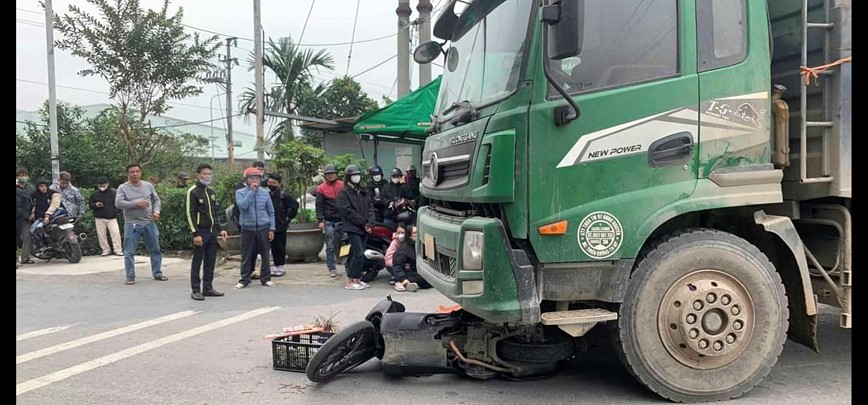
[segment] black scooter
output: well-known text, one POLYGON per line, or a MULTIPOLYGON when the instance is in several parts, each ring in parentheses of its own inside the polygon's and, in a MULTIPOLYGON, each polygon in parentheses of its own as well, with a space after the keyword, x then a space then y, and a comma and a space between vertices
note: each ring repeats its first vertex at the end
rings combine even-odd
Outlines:
POLYGON ((31 254, 36 258, 43 260, 49 261, 55 258, 65 258, 71 263, 77 263, 81 261, 82 255, 80 240, 86 238, 86 234, 76 235, 74 231, 74 218, 70 218, 65 210, 59 209, 50 219, 48 224, 31 233, 34 248, 31 254))

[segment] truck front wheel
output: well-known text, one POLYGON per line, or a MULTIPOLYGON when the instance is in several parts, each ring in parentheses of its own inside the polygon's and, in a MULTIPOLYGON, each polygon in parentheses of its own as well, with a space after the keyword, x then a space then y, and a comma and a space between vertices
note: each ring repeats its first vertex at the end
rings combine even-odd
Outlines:
POLYGON ((779 276, 766 256, 749 242, 732 234, 710 229, 694 229, 665 237, 645 250, 638 260, 620 310, 616 334, 616 346, 623 364, 644 385, 661 396, 676 402, 716 401, 739 397, 759 382, 772 368, 783 348, 788 324, 788 310, 784 287, 779 276))

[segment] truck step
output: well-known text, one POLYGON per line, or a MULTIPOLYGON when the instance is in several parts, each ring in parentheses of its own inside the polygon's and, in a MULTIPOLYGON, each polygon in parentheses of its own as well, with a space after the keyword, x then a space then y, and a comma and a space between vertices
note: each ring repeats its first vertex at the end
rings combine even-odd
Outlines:
POLYGON ((541 323, 544 325, 558 325, 595 323, 613 320, 617 319, 618 313, 599 308, 592 309, 586 309, 548 312, 541 314, 541 323))

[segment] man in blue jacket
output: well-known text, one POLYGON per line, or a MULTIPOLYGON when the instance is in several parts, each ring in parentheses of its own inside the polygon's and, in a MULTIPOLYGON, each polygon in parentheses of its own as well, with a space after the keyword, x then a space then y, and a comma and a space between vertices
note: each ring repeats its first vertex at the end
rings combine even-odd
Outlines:
POLYGON ((262 259, 260 273, 260 282, 265 286, 272 287, 276 285, 271 280, 269 261, 270 242, 274 239, 275 231, 274 208, 269 191, 261 189, 261 171, 256 168, 250 167, 244 171, 244 179, 247 186, 236 191, 236 204, 239 209, 239 223, 241 230, 242 259, 241 268, 241 280, 236 284, 235 289, 244 289, 251 283, 252 270, 257 252, 261 255, 262 259))

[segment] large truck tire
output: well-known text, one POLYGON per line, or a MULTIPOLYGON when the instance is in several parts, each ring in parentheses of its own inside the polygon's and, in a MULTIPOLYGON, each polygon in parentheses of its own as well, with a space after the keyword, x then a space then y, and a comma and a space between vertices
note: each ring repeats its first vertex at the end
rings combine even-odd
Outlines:
POLYGON ((510 337, 499 342, 497 346, 497 355, 504 360, 531 363, 555 363, 567 359, 573 355, 575 345, 570 336, 565 333, 556 331, 547 331, 544 335, 544 340, 540 342, 528 342, 517 337, 510 337))
POLYGON ((783 348, 788 324, 788 308, 784 287, 778 274, 766 256, 749 242, 732 234, 710 229, 692 229, 664 237, 645 249, 638 259, 619 312, 619 320, 615 329, 616 349, 625 367, 645 386, 662 397, 677 402, 700 402, 726 400, 741 396, 764 378, 775 364, 783 348))

